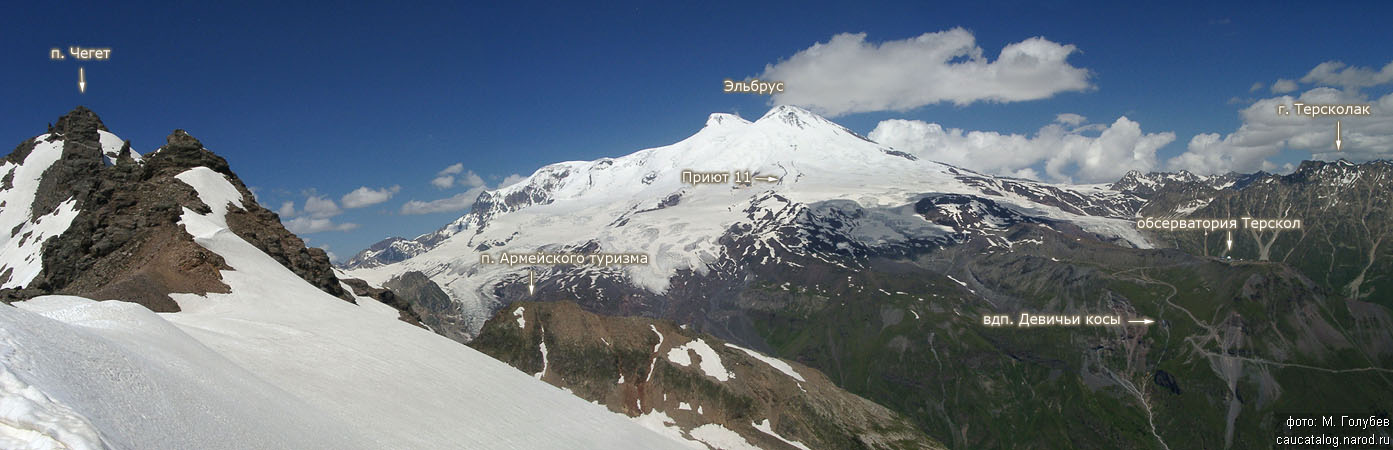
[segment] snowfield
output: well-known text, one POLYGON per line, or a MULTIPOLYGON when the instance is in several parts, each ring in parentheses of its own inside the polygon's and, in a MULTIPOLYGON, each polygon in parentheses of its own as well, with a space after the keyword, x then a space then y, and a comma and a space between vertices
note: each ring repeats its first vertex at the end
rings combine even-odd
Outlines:
POLYGON ((230 294, 174 295, 182 312, 157 314, 132 303, 47 295, 0 310, 0 448, 236 448, 679 448, 685 445, 539 381, 477 351, 396 319, 385 305, 360 297, 356 306, 318 290, 227 229, 224 214, 243 205, 240 192, 220 174, 201 166, 176 177, 194 188, 212 211, 206 216, 185 208, 180 222, 199 244, 221 255, 232 269, 221 272, 230 294))

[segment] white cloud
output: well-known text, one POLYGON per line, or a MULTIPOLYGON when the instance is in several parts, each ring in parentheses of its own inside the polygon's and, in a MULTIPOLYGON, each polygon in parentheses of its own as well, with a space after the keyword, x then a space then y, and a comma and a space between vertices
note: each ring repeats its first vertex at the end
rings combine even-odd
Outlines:
POLYGON ((1087 118, 1079 114, 1067 113, 1061 113, 1056 116, 1055 122, 1073 126, 1078 126, 1086 122, 1087 118))
POLYGON ((436 176, 430 182, 431 185, 439 189, 447 189, 456 185, 456 181, 460 185, 470 187, 477 187, 485 185, 483 179, 473 171, 465 171, 462 163, 455 163, 438 172, 436 176))
MULTIPOLYGON (((1258 170, 1275 171, 1291 171, 1290 163, 1280 164, 1272 159, 1279 156, 1288 157, 1294 153, 1305 159, 1332 160, 1341 158, 1356 161, 1393 158, 1393 93, 1375 99, 1361 92, 1362 89, 1393 83, 1393 61, 1378 70, 1368 67, 1350 66, 1338 61, 1328 61, 1316 65, 1299 82, 1315 85, 1295 97, 1287 95, 1255 100, 1239 111, 1242 124, 1231 133, 1202 133, 1192 137, 1185 152, 1169 160, 1166 165, 1171 169, 1184 169, 1199 173, 1250 172, 1258 170), (1276 112, 1279 105, 1290 109, 1295 101, 1311 104, 1370 104, 1373 115, 1369 116, 1354 116, 1313 118, 1294 114, 1281 115, 1276 112), (1340 120, 1342 127, 1343 151, 1334 150, 1335 120, 1340 120)), ((1280 79, 1272 84, 1273 93, 1295 92, 1300 86, 1296 81, 1280 79)))
POLYGON ((478 186, 450 197, 429 201, 410 200, 401 206, 400 213, 406 215, 426 214, 435 213, 461 211, 469 208, 485 189, 483 186, 478 186))
MULTIPOLYGON (((462 164, 455 164, 440 172, 441 176, 431 182, 437 187, 444 188, 456 185, 469 187, 467 191, 448 197, 429 201, 411 200, 402 205, 400 213, 406 215, 410 215, 460 211, 470 208, 476 200, 488 187, 482 177, 472 171, 463 170, 462 164), (448 182, 435 183, 442 178, 449 178, 448 182)), ((516 173, 504 178, 494 189, 512 185, 526 178, 516 173)))
POLYGON ((1285 96, 1261 99, 1239 112, 1243 122, 1238 129, 1228 134, 1206 133, 1194 136, 1188 144, 1187 151, 1167 162, 1170 169, 1184 169, 1203 174, 1283 169, 1270 159, 1289 149, 1309 153, 1302 158, 1329 160, 1342 158, 1356 161, 1393 158, 1393 108, 1393 93, 1372 101, 1360 93, 1328 87, 1318 87, 1306 91, 1296 98, 1285 96), (1296 115, 1278 115, 1276 109, 1279 104, 1291 108, 1294 101, 1312 104, 1370 104, 1373 115, 1340 117, 1344 150, 1339 152, 1334 151, 1335 117, 1312 118, 1296 115))
POLYGON ((327 231, 349 231, 358 228, 358 225, 354 223, 335 223, 331 218, 303 217, 298 217, 283 223, 288 230, 298 235, 317 233, 327 231))
POLYGON ((463 163, 455 163, 438 172, 438 175, 452 175, 461 173, 463 170, 463 163))
POLYGON ((481 187, 485 184, 482 178, 473 171, 468 171, 459 177, 459 184, 473 188, 474 187, 481 187))
POLYGON ((517 183, 526 179, 527 178, 518 174, 514 173, 509 175, 502 180, 498 185, 499 188, 509 186, 517 183))
POLYGON ((343 212, 332 199, 325 198, 315 194, 310 194, 306 200, 303 209, 304 213, 316 218, 325 218, 335 216, 343 212))
POLYGON ((289 218, 295 216, 297 213, 294 207, 294 201, 287 201, 282 203, 281 207, 277 211, 278 215, 283 218, 289 218))
POLYGON ((1174 140, 1174 133, 1143 133, 1139 124, 1121 116, 1110 125, 1096 124, 1070 128, 1057 123, 1044 126, 1034 136, 944 128, 938 124, 897 119, 880 122, 868 136, 872 140, 925 158, 992 174, 1062 182, 1099 182, 1114 181, 1130 170, 1150 171, 1156 167, 1156 150, 1174 140), (1044 175, 1037 171, 1036 166, 1043 166, 1044 175))
POLYGON ((1283 94, 1295 91, 1299 88, 1298 84, 1295 81, 1287 79, 1279 79, 1273 83, 1270 88, 1271 92, 1278 94, 1283 94))
POLYGON ((1393 82, 1393 61, 1386 65, 1380 71, 1367 67, 1349 66, 1339 61, 1327 61, 1316 66, 1300 80, 1304 83, 1313 83, 1317 85, 1334 86, 1352 90, 1380 85, 1393 82))
POLYGON ((954 29, 879 44, 867 42, 865 33, 835 35, 828 42, 816 44, 774 64, 767 65, 759 79, 785 82, 786 91, 773 97, 773 103, 800 105, 830 117, 859 112, 892 110, 901 111, 942 102, 964 105, 976 102, 1012 102, 1047 98, 1061 92, 1092 89, 1089 71, 1069 64, 1066 58, 1077 51, 1075 46, 1060 44, 1038 37, 1006 45, 993 62, 988 60, 970 32, 961 28, 954 29))
POLYGON ((1256 92, 1260 90, 1265 86, 1264 83, 1260 82, 1256 82, 1249 88, 1249 92, 1256 92))
POLYGON ((443 175, 433 178, 430 183, 430 184, 439 189, 445 189, 449 188, 453 186, 455 177, 451 175, 443 175))
POLYGON ((344 208, 356 208, 368 206, 384 202, 388 200, 396 193, 400 190, 400 186, 394 186, 378 189, 372 189, 365 186, 359 188, 343 196, 340 200, 344 208))

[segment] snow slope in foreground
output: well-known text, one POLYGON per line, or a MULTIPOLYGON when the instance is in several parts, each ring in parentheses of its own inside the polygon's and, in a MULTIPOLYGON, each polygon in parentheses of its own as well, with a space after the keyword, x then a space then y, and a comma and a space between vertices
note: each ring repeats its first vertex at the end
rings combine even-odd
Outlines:
POLYGON ((226 228, 225 211, 242 206, 241 193, 219 173, 199 166, 177 176, 195 189, 212 211, 204 216, 186 208, 180 222, 199 244, 221 255, 232 269, 221 273, 231 294, 175 295, 182 312, 158 315, 133 304, 48 295, 0 311, 0 447, 145 448, 669 448, 678 443, 544 383, 458 343, 396 320, 396 311, 365 297, 355 306, 316 289, 226 228))

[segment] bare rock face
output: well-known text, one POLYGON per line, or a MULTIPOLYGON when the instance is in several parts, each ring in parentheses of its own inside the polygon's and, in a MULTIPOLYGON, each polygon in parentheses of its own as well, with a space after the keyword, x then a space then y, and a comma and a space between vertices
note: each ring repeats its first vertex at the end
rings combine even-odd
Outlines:
POLYGON ((420 272, 409 271, 384 283, 383 287, 394 293, 398 303, 387 303, 391 306, 416 317, 425 325, 442 336, 464 343, 469 340, 465 319, 457 306, 437 284, 420 272))
MULTIPOLYGON (((353 296, 342 288, 323 249, 306 248, 303 241, 283 227, 274 213, 260 206, 223 158, 205 149, 200 141, 181 129, 169 134, 166 145, 139 161, 132 158, 127 141, 111 166, 104 162, 99 132, 107 129, 98 116, 82 106, 57 120, 47 140, 63 140, 63 156, 44 172, 32 208, 34 218, 52 213, 63 201, 74 200, 78 213, 67 230, 42 244, 43 271, 24 288, 0 290, 0 299, 12 301, 48 294, 75 294, 100 300, 115 299, 137 302, 159 312, 179 311, 170 293, 192 293, 229 292, 218 271, 230 269, 220 256, 198 245, 178 222, 184 208, 203 213, 210 211, 191 187, 173 177, 189 169, 202 166, 223 174, 242 193, 244 209, 232 209, 227 216, 230 230, 324 292, 352 302, 353 296)), ((21 164, 36 144, 32 139, 19 146, 4 161, 21 164)), ((0 189, 11 182, 0 180, 0 189)))

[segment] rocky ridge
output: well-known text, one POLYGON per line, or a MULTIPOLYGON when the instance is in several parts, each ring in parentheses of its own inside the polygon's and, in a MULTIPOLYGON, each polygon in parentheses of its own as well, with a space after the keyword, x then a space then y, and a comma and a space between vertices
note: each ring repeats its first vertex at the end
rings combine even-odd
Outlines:
MULTIPOLYGON (((307 248, 302 240, 284 228, 274 213, 260 206, 223 158, 204 148, 200 141, 181 129, 170 134, 165 145, 138 160, 128 141, 122 143, 111 164, 107 164, 109 153, 103 151, 103 133, 109 133, 97 114, 81 106, 60 118, 48 133, 24 142, 4 160, 15 166, 23 165, 37 144, 62 142, 62 155, 42 172, 30 209, 35 218, 55 212, 68 201, 77 212, 64 232, 44 240, 40 254, 42 269, 29 283, 0 291, 0 298, 18 300, 46 294, 72 294, 98 299, 117 299, 137 302, 161 313, 179 310, 168 293, 227 292, 218 271, 227 269, 221 258, 196 244, 178 222, 183 208, 206 213, 210 208, 199 200, 193 188, 173 177, 193 167, 206 167, 226 176, 242 195, 244 209, 235 209, 228 216, 229 229, 319 289, 351 303, 353 295, 342 288, 323 249, 307 248)), ((9 239, 25 239, 12 233, 9 239)))

